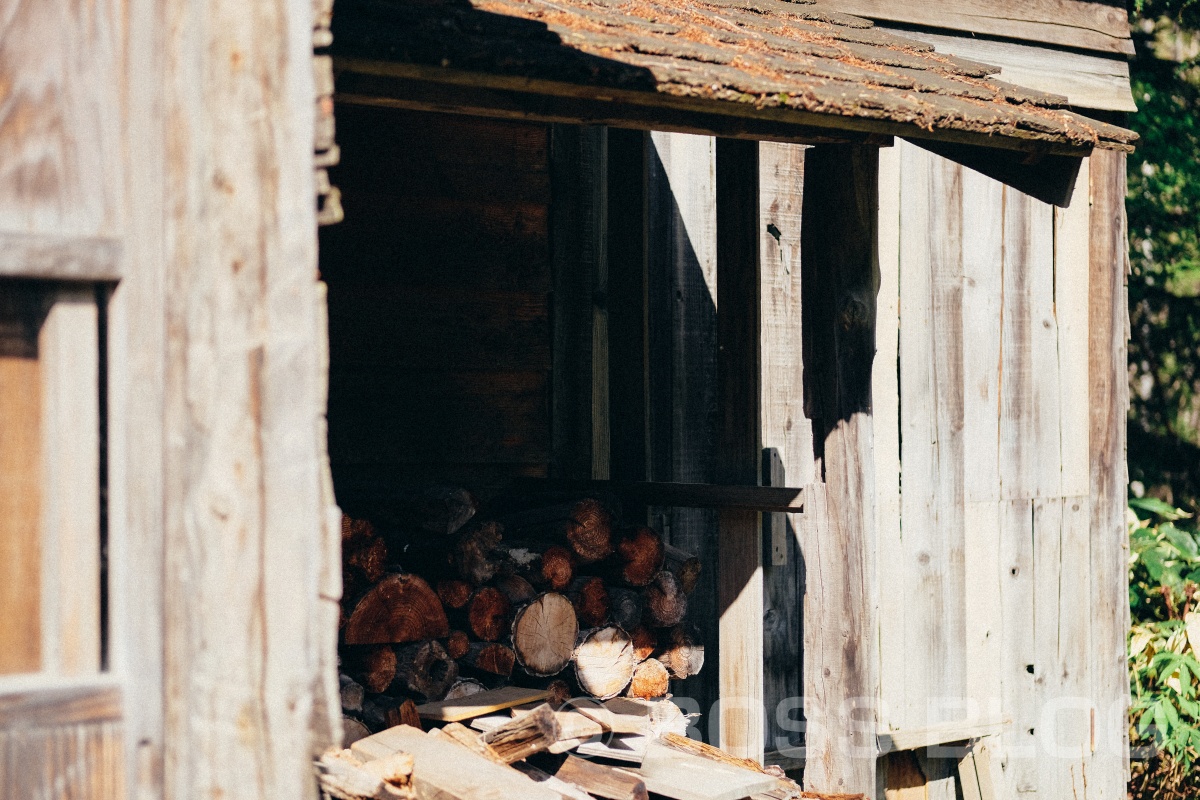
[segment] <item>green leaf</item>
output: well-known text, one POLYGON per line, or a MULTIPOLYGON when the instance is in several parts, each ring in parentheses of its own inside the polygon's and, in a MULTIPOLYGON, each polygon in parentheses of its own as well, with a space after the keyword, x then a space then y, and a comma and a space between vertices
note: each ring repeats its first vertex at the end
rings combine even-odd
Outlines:
POLYGON ((1157 498, 1151 497, 1131 498, 1128 503, 1131 507, 1157 515, 1168 522, 1187 518, 1191 515, 1157 498))

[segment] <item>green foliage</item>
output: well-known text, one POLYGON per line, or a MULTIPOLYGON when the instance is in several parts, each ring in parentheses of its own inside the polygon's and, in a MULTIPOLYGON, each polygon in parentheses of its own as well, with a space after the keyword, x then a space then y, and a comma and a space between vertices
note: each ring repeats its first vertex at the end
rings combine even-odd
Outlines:
POLYGON ((1146 518, 1130 517, 1130 604, 1134 621, 1129 638, 1129 665, 1132 695, 1131 738, 1135 743, 1148 744, 1170 757, 1169 761, 1187 773, 1200 757, 1200 571, 1200 532, 1186 525, 1187 514, 1155 499, 1132 500, 1130 506, 1146 518))

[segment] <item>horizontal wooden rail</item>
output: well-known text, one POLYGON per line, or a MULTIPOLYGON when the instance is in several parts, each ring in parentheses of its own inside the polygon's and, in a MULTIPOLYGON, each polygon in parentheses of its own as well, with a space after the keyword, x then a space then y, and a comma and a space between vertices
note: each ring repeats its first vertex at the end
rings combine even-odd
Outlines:
POLYGON ((21 725, 40 727, 73 724, 87 724, 120 719, 122 715, 122 695, 120 685, 110 677, 102 675, 88 678, 70 679, 43 678, 39 676, 24 676, 15 680, 8 679, 0 680, 0 729, 21 725))
POLYGON ((1011 722, 1008 718, 987 718, 938 724, 922 728, 913 728, 879 732, 877 737, 879 754, 883 755, 890 752, 912 750, 980 738, 984 736, 1001 734, 1011 722))
POLYGON ((656 482, 633 482, 598 480, 580 481, 528 478, 517 482, 521 490, 540 490, 552 492, 609 493, 649 505, 788 513, 803 512, 803 488, 656 482))

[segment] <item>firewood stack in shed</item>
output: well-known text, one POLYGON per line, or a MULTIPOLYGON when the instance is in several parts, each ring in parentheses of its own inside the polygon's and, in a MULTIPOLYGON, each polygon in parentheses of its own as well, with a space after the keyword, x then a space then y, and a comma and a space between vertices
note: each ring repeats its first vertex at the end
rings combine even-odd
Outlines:
POLYGON ((621 695, 648 700, 667 696, 670 680, 696 675, 703 665, 703 645, 685 621, 687 601, 699 575, 700 561, 671 547, 650 527, 623 524, 612 503, 586 497, 563 503, 479 515, 475 499, 463 489, 438 487, 416 491, 399 504, 404 510, 383 521, 343 518, 343 606, 340 655, 343 706, 348 728, 358 735, 416 721, 416 706, 506 686, 546 689, 559 706, 570 698, 612 699, 621 695))

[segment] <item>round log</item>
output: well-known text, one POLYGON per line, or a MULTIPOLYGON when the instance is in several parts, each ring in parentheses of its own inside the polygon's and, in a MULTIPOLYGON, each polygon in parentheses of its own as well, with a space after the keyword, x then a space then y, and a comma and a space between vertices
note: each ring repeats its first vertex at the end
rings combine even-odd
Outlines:
POLYGON ((654 658, 649 658, 640 663, 635 667, 632 679, 627 694, 631 697, 646 699, 655 699, 665 696, 669 689, 669 676, 668 671, 664 665, 654 658))
POLYGON ((450 630, 443 606, 427 583, 415 574, 388 575, 359 600, 344 629, 344 642, 350 644, 404 643, 447 636, 450 630))
POLYGON ((704 661, 704 646, 692 632, 682 626, 677 626, 670 631, 662 648, 655 657, 664 665, 673 678, 682 679, 698 674, 702 668, 704 661))
POLYGON ((341 532, 343 547, 348 542, 363 539, 374 538, 376 534, 373 525, 367 520, 353 518, 347 515, 343 514, 341 522, 341 532))
POLYGON ((487 691, 486 687, 480 682, 474 679, 468 678, 460 678, 449 689, 443 699, 447 701, 462 699, 481 692, 487 691))
POLYGON ((640 662, 650 657, 658 647, 658 637, 654 630, 643 625, 640 625, 633 629, 630 635, 635 652, 636 659, 640 662))
POLYGON ((573 581, 567 595, 574 606, 582 626, 591 628, 603 625, 609 617, 610 604, 608 591, 602 579, 595 577, 580 577, 573 581))
POLYGON ((480 642, 472 642, 467 653, 459 662, 480 672, 507 678, 511 675, 515 664, 515 656, 511 648, 498 643, 480 642))
POLYGON ((571 547, 582 563, 592 563, 600 560, 613 553, 612 540, 612 515, 598 500, 586 499, 576 504, 571 511, 571 518, 567 525, 566 535, 571 547))
POLYGON ((370 729, 359 720, 348 716, 343 716, 343 747, 349 747, 354 743, 371 735, 370 729))
POLYGON ((574 657, 576 678, 583 691, 601 700, 607 700, 620 694, 630 682, 637 662, 629 635, 615 625, 591 630, 584 634, 575 650, 574 657))
POLYGON ((363 721, 374 733, 399 725, 404 724, 421 729, 420 719, 414 702, 410 699, 398 698, 387 695, 377 695, 368 699, 364 702, 363 721))
POLYGON ((632 633, 641 623, 644 609, 642 594, 638 591, 617 587, 608 587, 609 605, 609 615, 612 623, 632 633))
POLYGON ((485 587, 475 592, 468 606, 468 619, 470 630, 478 639, 491 642, 498 641, 508 630, 511 611, 511 606, 506 598, 497 588, 485 587))
POLYGON ((461 532, 454 547, 454 562, 462 578, 473 585, 481 585, 492 579, 498 572, 500 561, 494 557, 494 551, 503 538, 501 526, 494 522, 486 522, 461 532))
POLYGON ((681 622, 687 612, 687 597, 682 591, 679 581, 673 573, 665 570, 659 572, 644 592, 645 614, 647 620, 655 627, 671 627, 681 622))
POLYGON ((506 598, 513 607, 522 605, 531 601, 538 593, 527 579, 517 575, 508 575, 495 580, 495 586, 506 598))
POLYGON ((361 684, 369 693, 383 693, 396 677, 396 654, 392 647, 385 645, 372 645, 364 647, 347 647, 342 650, 343 668, 347 674, 361 684))
POLYGON ((392 686, 399 685, 409 693, 417 695, 425 701, 440 700, 458 677, 458 665, 448 654, 440 642, 432 640, 397 648, 397 676, 392 686))
POLYGON ((383 578, 388 557, 388 549, 383 537, 374 536, 352 540, 343 546, 343 566, 344 570, 362 577, 369 584, 374 584, 383 578))
POLYGON ((344 713, 361 713, 365 694, 364 686, 346 674, 339 674, 339 685, 341 706, 344 713))
POLYGON ((575 610, 568 598, 556 593, 544 593, 518 611, 512 625, 512 645, 517 660, 526 671, 535 676, 544 677, 559 673, 570 662, 578 633, 578 624, 575 610))
POLYGON ((571 700, 572 694, 571 688, 567 681, 560 679, 556 679, 546 686, 548 694, 546 701, 556 710, 560 710, 571 700))
POLYGON ((470 585, 461 579, 445 579, 437 582, 437 594, 446 609, 460 610, 465 608, 470 599, 472 591, 470 585))
POLYGON ((643 587, 649 584, 663 566, 665 554, 665 547, 661 536, 651 528, 641 526, 624 532, 617 544, 617 551, 623 562, 620 572, 622 580, 634 587, 643 587))
POLYGON ((468 652, 469 648, 470 640, 466 632, 457 630, 451 632, 447 639, 445 646, 448 655, 452 658, 456 660, 460 658, 468 652))
POLYGON ((683 593, 690 595, 695 588, 701 572, 702 565, 699 558, 669 545, 664 545, 665 556, 664 561, 664 568, 674 574, 678 580, 683 593))

